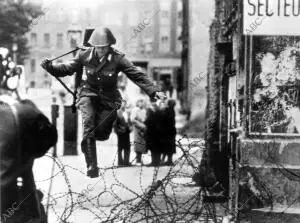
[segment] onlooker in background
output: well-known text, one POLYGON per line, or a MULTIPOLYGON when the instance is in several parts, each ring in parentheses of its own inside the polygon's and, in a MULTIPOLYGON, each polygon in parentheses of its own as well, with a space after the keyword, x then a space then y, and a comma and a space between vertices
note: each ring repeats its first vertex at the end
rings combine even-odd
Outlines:
POLYGON ((150 150, 151 154, 151 163, 147 165, 149 166, 156 166, 160 165, 160 157, 163 150, 162 146, 164 145, 161 142, 165 136, 162 112, 160 107, 164 106, 164 102, 159 100, 156 104, 155 101, 149 109, 148 107, 147 113, 147 117, 145 122, 146 128, 146 144, 147 150, 150 150))
POLYGON ((114 129, 118 139, 118 166, 129 166, 131 165, 130 160, 130 133, 132 129, 131 127, 131 123, 129 118, 130 114, 126 109, 127 102, 123 99, 121 107, 117 114, 117 118, 114 124, 114 129))
POLYGON ((166 93, 169 98, 172 98, 173 94, 174 87, 172 83, 171 77, 169 76, 167 76, 164 80, 163 78, 162 85, 162 91, 166 93))
POLYGON ((167 105, 166 107, 162 109, 162 120, 161 125, 163 126, 164 130, 164 137, 161 138, 162 148, 162 155, 163 153, 162 160, 162 165, 173 165, 173 156, 176 152, 176 128, 175 123, 176 125, 175 116, 175 112, 174 108, 176 104, 175 100, 170 99, 172 100, 168 100, 167 105), (167 157, 167 162, 165 162, 164 163, 166 155, 167 157))
POLYGON ((146 127, 144 123, 146 118, 146 107, 144 99, 138 99, 136 103, 136 107, 132 110, 131 117, 131 121, 134 127, 134 149, 136 153, 136 164, 138 165, 142 165, 142 154, 147 152, 147 151, 145 143, 145 131, 146 127))
POLYGON ((34 222, 45 223, 47 222, 43 206, 41 204, 41 192, 37 192, 32 170, 34 159, 43 156, 57 141, 57 130, 34 104, 30 100, 25 100, 18 102, 13 99, 8 97, 0 96, 0 152, 1 164, 0 168, 1 214, 1 222, 12 223, 34 222))

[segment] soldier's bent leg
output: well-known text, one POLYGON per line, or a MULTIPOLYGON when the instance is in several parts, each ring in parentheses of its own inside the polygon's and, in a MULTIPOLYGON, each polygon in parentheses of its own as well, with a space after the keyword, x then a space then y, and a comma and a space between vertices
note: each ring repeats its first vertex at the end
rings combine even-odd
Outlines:
POLYGON ((117 115, 117 111, 113 110, 109 110, 101 108, 97 110, 96 117, 96 122, 97 126, 95 132, 95 138, 100 141, 104 141, 108 139, 112 131, 113 124, 116 119, 117 115))
POLYGON ((87 166, 87 176, 92 177, 90 178, 98 177, 97 156, 96 150, 95 131, 95 121, 96 111, 93 105, 91 97, 81 97, 78 104, 80 110, 82 114, 83 130, 83 138, 81 144, 82 152, 84 153, 87 166))

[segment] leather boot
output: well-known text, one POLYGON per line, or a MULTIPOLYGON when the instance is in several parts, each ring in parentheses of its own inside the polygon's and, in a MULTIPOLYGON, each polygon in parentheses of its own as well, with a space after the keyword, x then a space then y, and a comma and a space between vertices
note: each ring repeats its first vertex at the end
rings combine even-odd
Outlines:
POLYGON ((86 141, 86 150, 85 155, 87 163, 87 176, 89 176, 91 178, 95 178, 99 176, 99 171, 98 173, 99 168, 97 166, 97 158, 96 147, 96 143, 95 139, 89 138, 87 138, 86 141))

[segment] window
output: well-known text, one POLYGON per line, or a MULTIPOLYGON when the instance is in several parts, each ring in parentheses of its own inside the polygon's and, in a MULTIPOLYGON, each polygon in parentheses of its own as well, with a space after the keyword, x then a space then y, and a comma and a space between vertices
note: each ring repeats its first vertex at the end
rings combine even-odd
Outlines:
POLYGON ((145 44, 145 52, 147 53, 151 53, 153 50, 152 42, 148 42, 146 43, 145 44))
MULTIPOLYGON (((111 12, 106 12, 104 15, 104 20, 103 24, 107 25, 111 25, 122 26, 123 18, 123 14, 121 13, 110 11, 111 12)), ((130 12, 129 15, 131 14, 130 12)))
POLYGON ((130 53, 137 53, 138 47, 138 43, 137 39, 132 39, 127 45, 127 51, 130 53))
POLYGON ((182 12, 183 8, 182 1, 178 1, 177 4, 177 15, 178 25, 181 25, 183 16, 183 10, 182 12))
POLYGON ((159 8, 160 10, 158 14, 160 19, 160 25, 165 26, 170 26, 171 20, 171 12, 172 6, 171 8, 172 1, 170 0, 165 0, 163 1, 159 1, 159 8))
POLYGON ((183 21, 182 22, 183 18, 182 11, 179 11, 177 14, 177 23, 180 27, 181 26, 183 21))
POLYGON ((36 71, 36 60, 35 59, 31 59, 30 64, 31 69, 31 73, 35 73, 36 71))
POLYGON ((169 26, 171 21, 171 17, 170 16, 169 11, 164 10, 159 12, 161 18, 160 23, 162 25, 169 26))
POLYGON ((182 27, 180 26, 177 27, 177 31, 176 46, 176 52, 181 52, 182 48, 182 42, 179 38, 181 37, 182 33, 182 27))
POLYGON ((262 134, 277 134, 294 135, 300 133, 300 100, 299 96, 300 82, 300 37, 282 37, 255 37, 253 40, 253 55, 251 75, 251 79, 249 87, 251 91, 250 112, 250 132, 262 134))
POLYGON ((57 39, 56 46, 58 49, 63 48, 63 34, 62 33, 58 33, 57 35, 57 39))
POLYGON ((78 44, 79 45, 81 41, 81 31, 79 30, 71 30, 69 31, 68 31, 67 35, 68 43, 70 44, 70 48, 76 48, 78 44))
POLYGON ((169 37, 165 35, 163 35, 162 37, 161 35, 160 46, 160 51, 163 52, 167 52, 171 49, 169 49, 170 46, 169 41, 169 37))
POLYGON ((71 12, 71 23, 73 24, 77 24, 79 21, 79 15, 80 17, 79 10, 77 9, 72 9, 71 12))
POLYGON ((31 33, 30 40, 32 46, 36 46, 37 44, 37 34, 35 33, 31 33))
POLYGON ((165 10, 160 12, 161 13, 161 17, 165 19, 167 19, 169 16, 169 12, 165 10))
POLYGON ((161 43, 163 44, 167 44, 168 42, 168 38, 169 40, 168 36, 162 36, 161 39, 161 43))
POLYGON ((49 33, 45 33, 44 36, 44 47, 49 48, 50 48, 50 34, 49 33))

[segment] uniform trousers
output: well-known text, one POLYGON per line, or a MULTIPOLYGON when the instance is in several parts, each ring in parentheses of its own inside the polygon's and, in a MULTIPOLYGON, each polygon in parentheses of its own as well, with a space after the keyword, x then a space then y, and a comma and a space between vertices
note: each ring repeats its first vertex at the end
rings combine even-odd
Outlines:
POLYGON ((78 106, 82 114, 83 128, 83 135, 82 144, 87 138, 94 139, 101 141, 104 141, 108 139, 112 131, 113 124, 116 119, 117 115, 117 111, 111 107, 107 106, 100 97, 94 96, 84 96, 79 99, 78 106))

